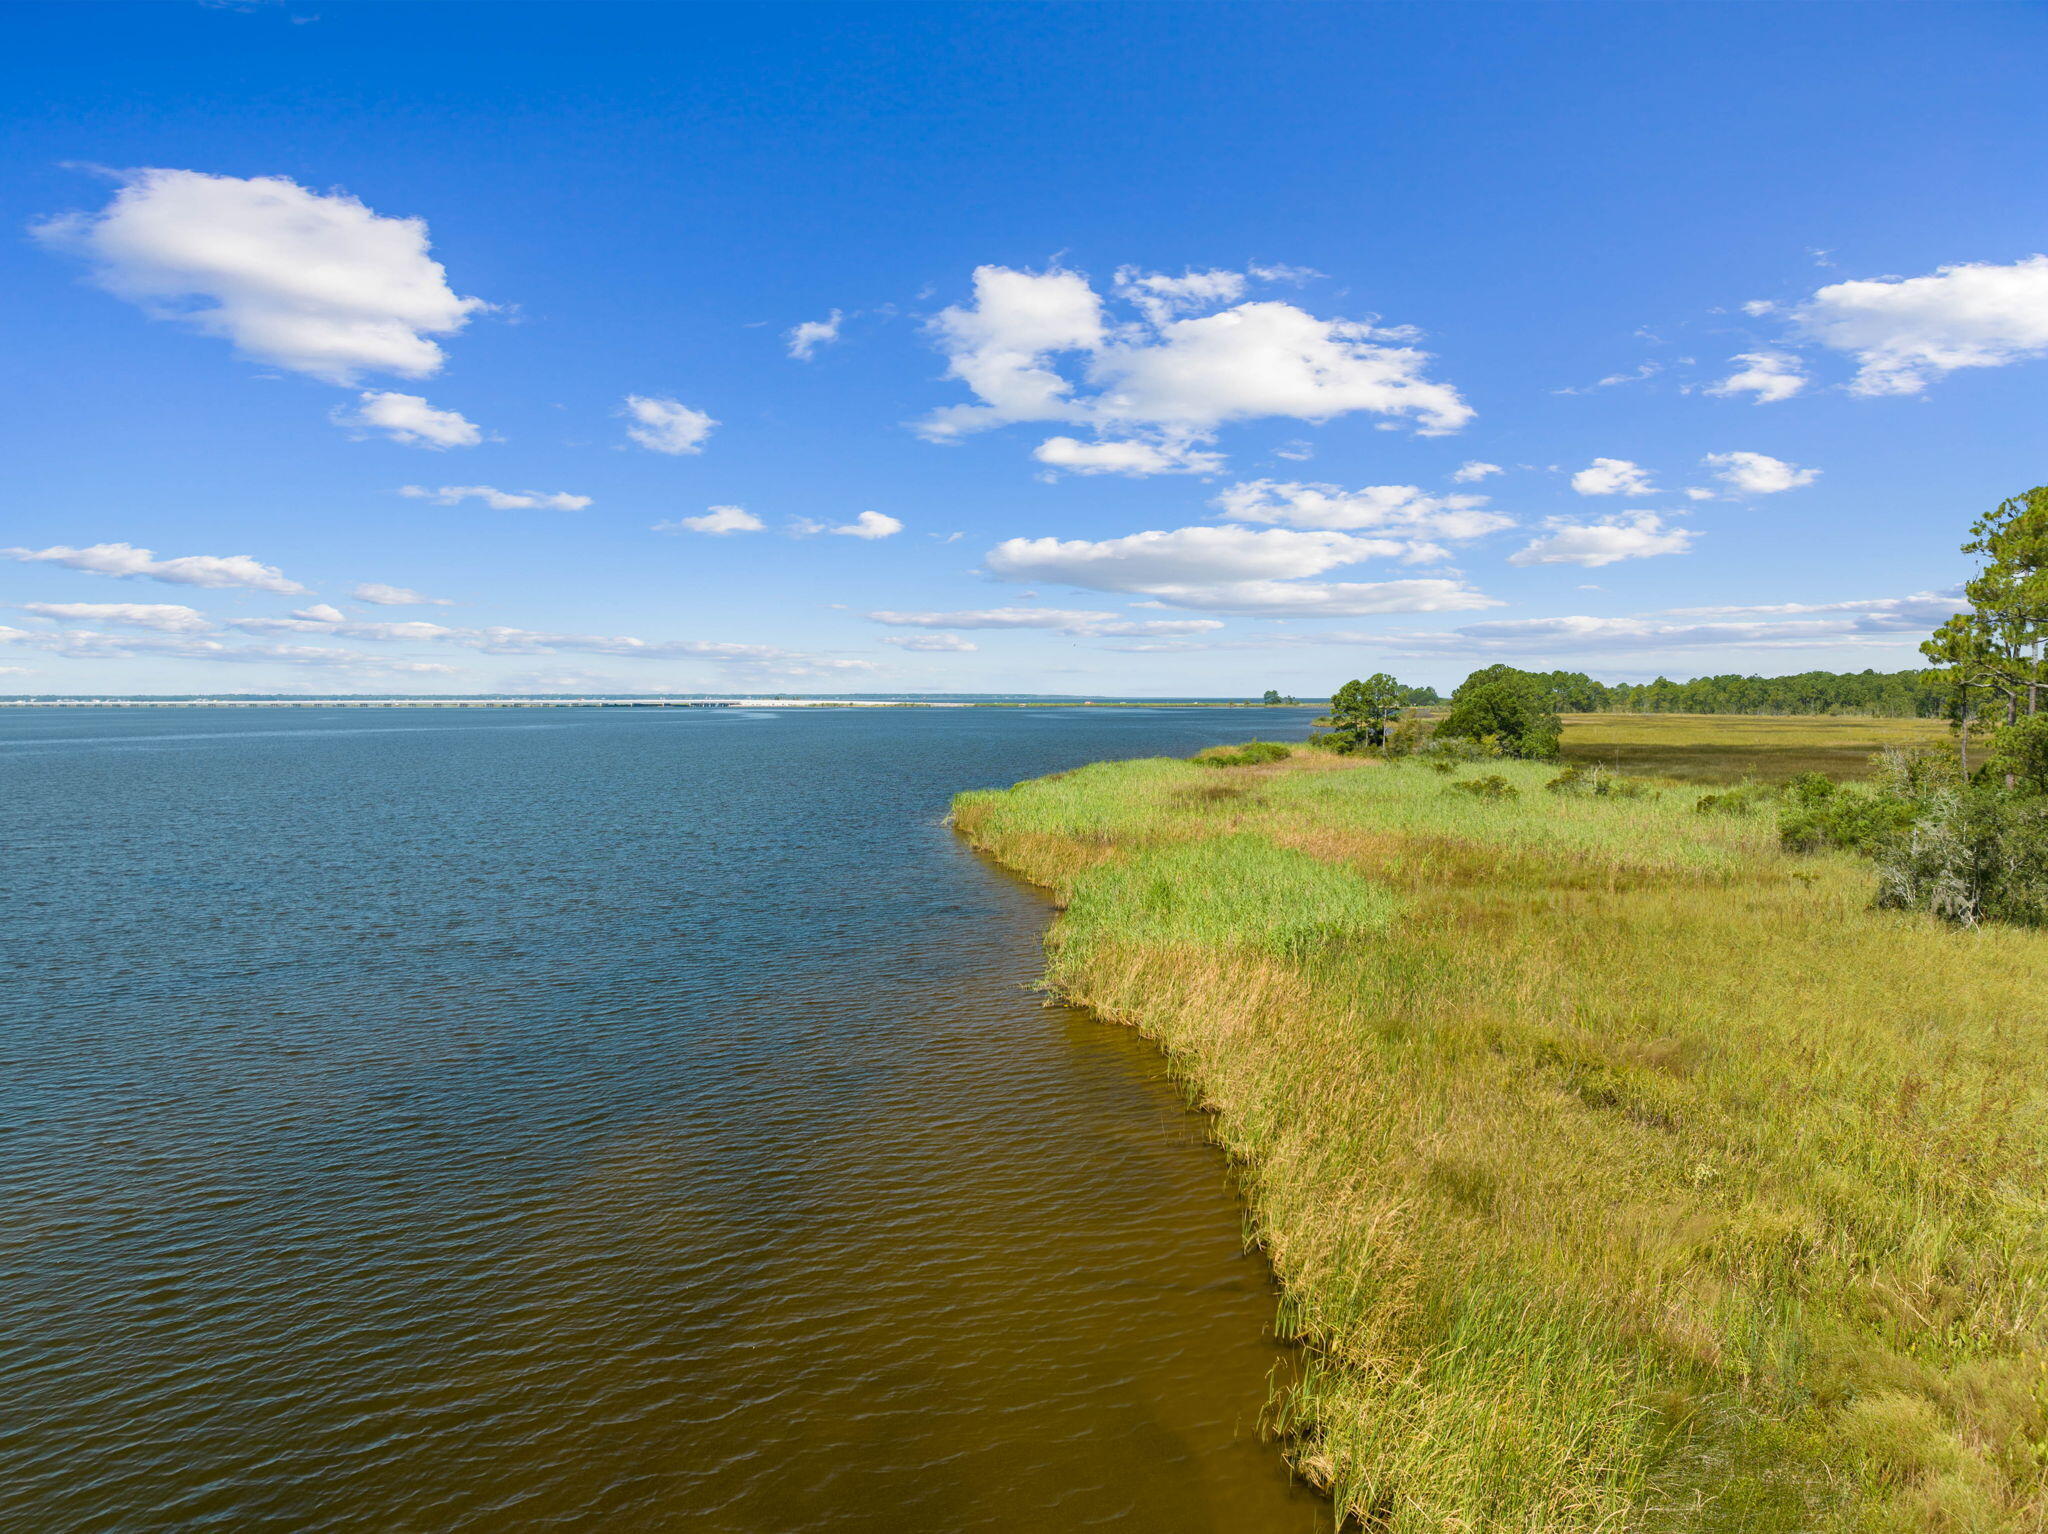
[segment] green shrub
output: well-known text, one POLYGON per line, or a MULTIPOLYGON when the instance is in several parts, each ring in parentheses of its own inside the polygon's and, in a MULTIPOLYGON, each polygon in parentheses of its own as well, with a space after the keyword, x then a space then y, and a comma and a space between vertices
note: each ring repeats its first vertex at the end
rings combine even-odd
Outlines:
POLYGON ((1755 812, 1771 795, 1771 791, 1763 785, 1745 783, 1724 791, 1700 796, 1695 802, 1694 811, 1699 814, 1749 815, 1755 812))
POLYGON ((1914 817, 1915 803, 1899 794, 1865 790, 1840 784, 1815 771, 1799 776, 1786 786, 1779 821, 1780 843, 1787 851, 1810 852, 1833 849, 1857 851, 1873 855, 1908 829, 1914 817))
POLYGON ((1544 785, 1546 792, 1571 797, 1589 796, 1596 797, 1641 798, 1647 791, 1648 785, 1639 779, 1623 777, 1607 767, 1573 764, 1544 785))
POLYGON ((1482 777, 1449 784, 1449 790, 1467 794, 1476 798, 1498 801, 1518 798, 1519 790, 1501 774, 1495 773, 1482 777))
POLYGON ((1875 848, 1880 877, 1879 906, 1925 911, 1960 925, 1997 921, 2029 926, 2048 926, 2048 795, 2004 791, 1996 781, 1963 789, 1937 787, 1922 800, 1904 830, 1889 837, 1875 848))
POLYGON ((1293 747, 1275 742, 1255 740, 1235 748, 1210 748, 1191 759, 1198 765, 1208 767, 1235 767, 1267 764, 1289 758, 1293 753, 1293 747))

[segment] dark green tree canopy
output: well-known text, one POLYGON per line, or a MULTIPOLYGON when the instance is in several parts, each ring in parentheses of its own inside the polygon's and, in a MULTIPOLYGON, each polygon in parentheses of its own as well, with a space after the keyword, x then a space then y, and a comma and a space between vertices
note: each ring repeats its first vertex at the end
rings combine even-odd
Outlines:
POLYGON ((1493 740, 1504 754, 1524 758, 1547 758, 1556 756, 1563 731, 1549 677, 1498 664, 1473 673, 1453 692, 1450 713, 1436 726, 1436 737, 1450 739, 1493 740))
POLYGON ((1328 715, 1316 722, 1328 731, 1327 740, 1342 752, 1385 745, 1388 722, 1405 708, 1421 701, 1439 701, 1433 689, 1408 687, 1387 673, 1375 673, 1370 678, 1347 681, 1332 698, 1328 715))

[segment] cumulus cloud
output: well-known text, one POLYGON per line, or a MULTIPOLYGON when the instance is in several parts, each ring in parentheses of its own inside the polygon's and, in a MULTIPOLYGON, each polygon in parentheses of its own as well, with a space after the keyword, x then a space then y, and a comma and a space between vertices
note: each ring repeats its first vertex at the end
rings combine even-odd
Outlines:
POLYGON ((650 450, 671 455, 701 454, 704 441, 719 422, 704 412, 690 408, 673 399, 635 395, 628 395, 621 411, 635 423, 627 428, 628 438, 650 450))
POLYGON ((405 497, 428 500, 438 505, 451 506, 474 498, 494 510, 537 509, 572 511, 585 509, 594 503, 592 497, 564 492, 506 491, 487 486, 445 486, 433 489, 417 485, 401 486, 398 493, 405 497))
POLYGON ((124 173, 122 188, 104 210, 46 220, 33 231, 46 244, 84 256, 98 285, 158 318, 171 319, 227 340, 248 357, 345 386, 367 371, 424 378, 441 368, 445 355, 431 338, 459 331, 484 302, 455 294, 429 250, 427 225, 422 219, 382 216, 345 192, 317 193, 284 177, 238 177, 156 167, 124 173))
POLYGON ((1033 457, 1057 470, 1083 475, 1116 474, 1137 477, 1166 473, 1215 473, 1224 467, 1224 457, 1219 453, 1201 450, 1188 441, 1127 439, 1087 442, 1065 435, 1049 438, 1034 450, 1033 457))
POLYGON ((2037 254, 2010 264, 1968 263, 1941 267, 1928 276, 1847 281, 1823 287, 1791 313, 1794 324, 1808 338, 1855 357, 1860 368, 1849 390, 1867 396, 1916 394, 1947 373, 1964 368, 2001 366, 2041 355, 2048 347, 2048 256, 2037 254))
POLYGON ((1126 265, 1115 272, 1113 281, 1115 290, 1157 322, 1182 312, 1197 311, 1233 303, 1244 297, 1248 286, 1245 274, 1217 269, 1199 272, 1189 269, 1181 277, 1145 272, 1126 265))
POLYGON ((1502 466, 1478 460, 1468 460, 1449 476, 1455 483, 1474 483, 1504 472, 1502 466))
POLYGON ((0 557, 26 562, 44 562, 117 578, 143 578, 174 584, 213 588, 242 588, 288 594, 303 592, 306 587, 285 577, 282 572, 247 555, 191 555, 159 560, 152 551, 117 541, 78 548, 60 545, 38 550, 17 547, 0 549, 0 557))
POLYGON ((361 394, 355 410, 337 409, 330 415, 335 423, 356 432, 380 432, 397 443, 439 450, 472 446, 482 442, 482 430, 457 412, 433 409, 423 397, 391 391, 367 391, 361 394))
POLYGON ((979 651, 978 645, 956 634, 944 633, 884 636, 881 642, 907 651, 922 652, 957 652, 962 653, 979 651))
POLYGON ((869 540, 886 538, 901 532, 905 524, 897 518, 871 510, 861 511, 852 522, 827 528, 829 534, 869 540))
POLYGON ((32 602, 20 604, 22 610, 44 617, 67 621, 108 623, 169 633, 198 633, 212 630, 215 626, 205 615, 188 606, 172 604, 115 603, 49 603, 32 602))
POLYGON ((1582 616, 1488 621, 1437 634, 1389 634, 1344 636, 1392 647, 1402 654, 1527 653, 1549 654, 1602 651, 1753 648, 1786 649, 1845 646, 1896 646, 1910 643, 1956 611, 1958 595, 1924 592, 1901 598, 1821 603, 1672 609, 1640 616, 1605 618, 1582 616))
POLYGON ((350 594, 357 600, 381 606, 432 605, 453 605, 452 600, 428 597, 411 589, 382 583, 359 583, 350 594))
POLYGON ((941 440, 1024 421, 1062 421, 1087 425, 1115 444, 1148 437, 1160 443, 1160 469, 1140 469, 1128 454, 1110 472, 1184 472, 1185 451, 1227 423, 1277 415, 1316 422, 1359 411, 1412 422, 1425 435, 1456 431, 1473 415, 1454 388, 1424 377, 1429 356, 1409 345, 1413 332, 1364 321, 1319 318, 1291 304, 1268 300, 1240 301, 1246 290, 1243 274, 1212 271, 1171 276, 1121 269, 1113 287, 1137 317, 1114 323, 1086 275, 1060 268, 1034 273, 990 265, 975 270, 973 303, 944 309, 927 328, 948 361, 948 375, 964 383, 979 402, 937 409, 916 424, 926 437, 941 440))
POLYGON ((868 620, 890 626, 935 629, 1039 629, 1086 637, 1113 635, 1179 635, 1204 633, 1225 627, 1221 620, 1205 619, 1129 620, 1109 611, 1029 608, 1003 608, 976 610, 920 612, 877 611, 866 614, 868 620))
POLYGON ((1731 486, 1737 493, 1754 495, 1778 493, 1812 484, 1821 471, 1815 469, 1806 469, 1761 453, 1733 451, 1706 455, 1701 462, 1714 468, 1716 478, 1731 486))
POLYGON ((1590 466, 1573 474, 1570 482, 1574 491, 1585 496, 1613 494, 1646 494, 1655 493, 1649 474, 1632 461, 1613 458, 1596 457, 1590 466))
MULTIPOLYGON (((1471 494, 1431 495, 1412 485, 1380 485, 1348 490, 1329 484, 1260 480, 1234 484, 1211 502, 1226 516, 1237 521, 1343 531, 1374 530, 1418 538, 1466 541, 1512 525, 1512 519, 1486 508, 1486 497, 1471 494)), ((1422 557, 1439 557, 1442 551, 1432 546, 1417 545, 1422 557)))
POLYGON ((1782 401, 1800 393, 1809 381, 1799 358, 1788 353, 1768 350, 1738 354, 1729 360, 1743 365, 1727 377, 1705 388, 1707 394, 1726 397, 1751 394, 1757 404, 1782 401))
POLYGON ((736 505, 713 505, 703 514, 653 524, 651 530, 659 532, 679 532, 686 531, 720 536, 764 530, 765 525, 759 518, 736 505))
POLYGON ((1598 567, 1624 560, 1687 552, 1695 535, 1687 529, 1667 527, 1657 513, 1637 510, 1586 524, 1563 518, 1549 518, 1543 523, 1547 533, 1509 557, 1510 565, 1567 564, 1598 567))
POLYGON ((799 360, 810 360, 820 346, 836 342, 840 337, 840 328, 843 316, 841 310, 833 309, 826 320, 801 322, 787 331, 785 336, 790 356, 799 360))
POLYGON ((1052 582, 1089 589, 1144 594, 1163 605, 1251 614, 1279 615, 1429 610, 1496 605, 1454 579, 1363 583, 1312 583, 1304 578, 1371 558, 1437 556, 1443 551, 1401 540, 1360 537, 1339 531, 1215 526, 1144 532, 1104 541, 1011 538, 990 551, 985 566, 997 578, 1022 582, 1052 582))

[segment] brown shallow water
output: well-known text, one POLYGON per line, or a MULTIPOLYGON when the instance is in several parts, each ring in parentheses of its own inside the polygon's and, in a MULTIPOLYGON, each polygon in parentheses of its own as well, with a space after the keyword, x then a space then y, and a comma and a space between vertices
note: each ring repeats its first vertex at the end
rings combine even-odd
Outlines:
POLYGON ((9 1530, 408 1530, 1315 1531, 1327 1520, 1255 1431, 1274 1366, 1269 1278, 1244 1248, 1227 1170, 1143 1041, 1031 995, 1044 904, 964 851, 939 822, 949 793, 1110 756, 1187 751, 1245 729, 1195 710, 807 715, 15 714, 0 721, 11 914, 0 1052, 0 1527, 9 1530))

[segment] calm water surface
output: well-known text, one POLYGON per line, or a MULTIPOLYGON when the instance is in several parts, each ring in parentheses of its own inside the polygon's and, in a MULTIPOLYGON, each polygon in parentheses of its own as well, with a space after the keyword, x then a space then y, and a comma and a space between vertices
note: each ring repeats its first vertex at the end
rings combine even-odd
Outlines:
MULTIPOLYGON (((12 1531, 799 1531, 1317 1531, 1326 1521, 1255 1433, 1275 1350, 1266 1274, 1244 1251, 1226 1170, 1141 1040, 1032 997, 1044 903, 962 849, 940 823, 950 794, 1112 756, 1181 752, 1247 733, 1247 721, 1197 710, 667 713, 177 710, 0 711, 7 898, 0 1056, 0 1530, 12 1531)), ((1264 733, 1299 736, 1309 714, 1273 711, 1264 733)))

